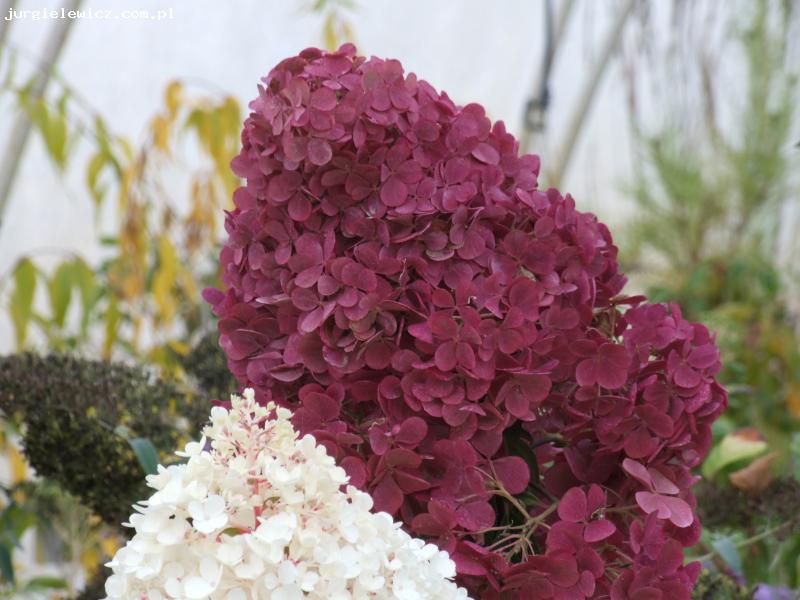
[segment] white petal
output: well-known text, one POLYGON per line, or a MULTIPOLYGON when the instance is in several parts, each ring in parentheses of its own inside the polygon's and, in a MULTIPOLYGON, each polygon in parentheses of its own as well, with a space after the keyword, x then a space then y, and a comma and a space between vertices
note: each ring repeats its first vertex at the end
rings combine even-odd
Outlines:
POLYGON ((225 596, 225 600, 247 600, 247 594, 244 589, 239 587, 240 588, 235 588, 229 591, 227 595, 225 596))
POLYGON ((224 513, 226 506, 225 500, 220 495, 209 495, 204 504, 204 510, 206 515, 210 517, 216 516, 222 513, 224 513))
POLYGON ((199 600, 207 597, 213 592, 214 588, 210 582, 202 577, 194 576, 190 576, 183 583, 184 592, 187 598, 194 600, 199 600))

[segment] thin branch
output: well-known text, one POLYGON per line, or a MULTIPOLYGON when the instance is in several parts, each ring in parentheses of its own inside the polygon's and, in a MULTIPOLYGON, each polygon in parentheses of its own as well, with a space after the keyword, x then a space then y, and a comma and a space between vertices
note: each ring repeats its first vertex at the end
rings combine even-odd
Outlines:
MULTIPOLYGON (((739 549, 755 543, 767 538, 778 532, 795 524, 796 519, 791 519, 780 524, 743 540, 734 544, 735 548, 739 549)), ((704 555, 698 557, 694 559, 700 562, 707 561, 720 554, 718 550, 714 549, 712 551, 704 555)))
MULTIPOLYGON (((12 21, 5 21, 5 22, 2 28, 0 28, 0 51, 4 48, 11 26, 12 21)), ((2 5, 0 16, 0 19, 3 19, 13 8, 14 0, 5 0, 2 5)))
POLYGON ((597 93, 602 78, 605 73, 613 55, 619 46, 624 28, 636 4, 636 0, 628 0, 619 12, 607 35, 597 61, 579 96, 579 100, 570 120, 562 150, 558 155, 557 161, 550 175, 548 184, 554 187, 558 187, 568 167, 584 122, 590 110, 593 101, 597 93))
MULTIPOLYGON (((20 164, 31 129, 32 124, 29 116, 26 111, 20 111, 10 133, 3 161, 0 165, 0 227, 2 227, 4 215, 8 202, 13 183, 20 164)), ((48 39, 42 59, 42 69, 35 79, 30 91, 31 98, 34 102, 43 97, 50 79, 52 71, 64 47, 74 19, 59 19, 54 26, 55 30, 48 39)), ((78 10, 83 0, 66 0, 65 11, 78 10)), ((3 36, 8 35, 5 27, 3 36)))
POLYGON ((552 35, 552 2, 548 0, 545 5, 546 13, 545 17, 546 21, 545 25, 546 45, 543 59, 538 76, 534 80, 530 97, 527 101, 523 118, 523 127, 520 137, 520 155, 530 152, 533 141, 534 135, 545 128, 545 117, 549 102, 549 79, 551 70, 556 58, 557 52, 562 43, 574 4, 574 0, 566 0, 561 11, 558 16, 555 35, 552 35), (539 111, 540 124, 536 124, 534 111, 539 111))

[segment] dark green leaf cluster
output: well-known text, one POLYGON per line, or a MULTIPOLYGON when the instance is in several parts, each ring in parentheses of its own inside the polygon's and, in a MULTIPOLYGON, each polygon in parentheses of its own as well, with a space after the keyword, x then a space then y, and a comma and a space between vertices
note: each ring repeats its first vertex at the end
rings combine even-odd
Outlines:
POLYGON ((117 525, 129 517, 131 504, 145 496, 143 467, 129 441, 138 438, 148 439, 165 459, 186 438, 194 435, 207 412, 205 402, 195 402, 173 384, 159 380, 142 369, 118 364, 87 360, 67 355, 42 356, 27 353, 0 358, 0 409, 22 425, 24 452, 38 474, 56 481, 109 523, 117 525))
POLYGON ((724 574, 703 569, 700 574, 692 594, 692 600, 751 600, 753 594, 745 588, 741 586, 732 578, 724 574))
POLYGON ((698 501, 698 514, 704 526, 712 529, 723 528, 732 528, 757 531, 769 523, 780 523, 798 519, 800 512, 800 482, 792 478, 781 478, 772 481, 758 496, 752 496, 729 485, 720 485, 704 481, 695 488, 698 501))

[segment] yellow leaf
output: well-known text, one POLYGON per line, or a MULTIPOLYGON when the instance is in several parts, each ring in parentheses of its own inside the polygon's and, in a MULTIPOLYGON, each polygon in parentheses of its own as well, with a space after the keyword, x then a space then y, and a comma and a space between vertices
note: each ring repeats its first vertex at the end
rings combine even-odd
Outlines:
POLYGON ((124 298, 130 300, 141 294, 141 287, 139 278, 134 273, 128 273, 122 281, 122 290, 124 298))
POLYGON ((103 536, 100 541, 100 546, 103 553, 107 557, 111 557, 115 555, 120 546, 118 539, 112 536, 103 536))
POLYGON ((105 152, 101 150, 96 153, 91 159, 87 168, 87 173, 86 177, 88 186, 96 206, 101 203, 104 193, 104 189, 98 186, 98 179, 102 170, 109 160, 109 155, 105 152))
POLYGON ((99 563, 101 559, 99 552, 94 548, 91 547, 84 550, 80 558, 82 565, 89 575, 94 574, 99 566, 99 563))
POLYGON ((343 20, 341 25, 344 39, 344 41, 349 42, 355 42, 355 37, 352 26, 349 21, 343 20))
POLYGON ((779 452, 772 452, 755 460, 745 467, 737 471, 730 474, 730 481, 736 487, 750 494, 756 495, 763 491, 769 484, 772 479, 772 466, 779 456, 779 452))
POLYGON ((16 483, 27 479, 27 463, 18 449, 11 444, 8 449, 8 454, 11 470, 12 482, 16 483))
POLYGON ((324 44, 327 50, 332 51, 336 50, 338 43, 338 41, 335 30, 335 16, 330 12, 325 19, 323 27, 323 36, 324 44))
POLYGON ((139 346, 142 329, 143 321, 141 316, 137 314, 133 317, 132 322, 133 336, 132 334, 131 343, 133 348, 138 350, 139 346))
POLYGON ((183 96, 183 86, 181 82, 177 80, 173 80, 167 85, 165 92, 165 102, 168 110, 171 114, 175 114, 179 109, 183 96))
POLYGON ((102 357, 105 361, 111 358, 112 351, 118 335, 118 329, 121 317, 117 304, 116 299, 112 296, 109 302, 105 317, 105 338, 102 351, 102 357))
POLYGON ((161 115, 156 115, 153 119, 151 125, 153 136, 153 141, 156 148, 169 155, 170 150, 169 145, 170 129, 168 121, 161 115))
POLYGON ((122 150, 124 155, 127 160, 132 160, 135 155, 134 149, 131 143, 125 138, 121 137, 117 137, 115 140, 122 150))
POLYGON ((174 285, 178 269, 178 259, 176 249, 167 236, 162 235, 157 239, 158 267, 153 278, 152 291, 159 313, 160 318, 163 323, 170 323, 177 310, 177 300, 173 292, 174 285))
POLYGON ((800 418, 800 389, 797 384, 793 383, 789 385, 789 392, 786 399, 788 410, 793 417, 800 418))
POLYGON ((168 342, 168 346, 176 353, 182 356, 184 356, 188 354, 190 350, 190 346, 187 344, 178 340, 172 340, 168 342))

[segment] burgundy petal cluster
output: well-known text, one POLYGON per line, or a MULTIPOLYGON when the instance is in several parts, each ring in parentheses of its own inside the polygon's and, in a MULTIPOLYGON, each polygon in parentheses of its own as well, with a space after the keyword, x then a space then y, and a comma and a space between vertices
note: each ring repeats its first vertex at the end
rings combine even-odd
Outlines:
POLYGON ((713 337, 704 326, 685 321, 676 306, 646 304, 644 297, 626 297, 610 232, 595 216, 578 211, 571 196, 537 188, 539 157, 518 155, 518 143, 501 122, 492 123, 479 104, 460 106, 393 60, 365 59, 349 44, 332 54, 311 48, 278 64, 264 80, 243 128, 241 151, 231 165, 244 182, 225 221, 229 238, 220 256, 225 290, 205 293, 219 318, 220 341, 235 377, 260 395, 293 408, 298 429, 315 434, 358 485, 372 493, 377 508, 395 514, 414 533, 434 540, 455 557, 461 581, 479 598, 687 600, 698 568, 682 565, 683 549, 698 538, 690 471, 710 448, 710 425, 726 405, 726 394, 714 378, 721 365, 713 337))

